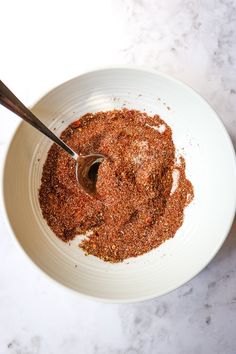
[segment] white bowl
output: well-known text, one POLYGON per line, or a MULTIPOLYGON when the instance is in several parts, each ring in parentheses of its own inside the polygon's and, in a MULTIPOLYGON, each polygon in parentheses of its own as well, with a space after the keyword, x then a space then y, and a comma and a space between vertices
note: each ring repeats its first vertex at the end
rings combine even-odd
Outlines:
POLYGON ((3 192, 7 217, 13 233, 21 246, 35 264, 56 281, 82 294, 98 299, 115 302, 129 302, 147 299, 164 294, 180 286, 190 279, 206 266, 220 248, 228 233, 234 217, 236 202, 236 171, 235 156, 231 141, 223 125, 216 114, 204 99, 186 85, 167 76, 153 71, 134 68, 121 67, 103 69, 84 74, 61 85, 44 96, 33 108, 34 113, 58 134, 74 120, 86 113, 125 107, 143 110, 150 114, 158 113, 172 127, 174 141, 178 149, 186 157, 187 175, 193 184, 195 193, 194 201, 186 208, 184 223, 173 239, 169 240, 156 249, 142 256, 116 264, 106 263, 93 256, 85 256, 78 246, 78 239, 69 245, 58 239, 51 231, 42 217, 38 199, 38 191, 43 165, 51 142, 32 127, 25 123, 20 124, 11 142, 5 161, 3 184, 3 192))

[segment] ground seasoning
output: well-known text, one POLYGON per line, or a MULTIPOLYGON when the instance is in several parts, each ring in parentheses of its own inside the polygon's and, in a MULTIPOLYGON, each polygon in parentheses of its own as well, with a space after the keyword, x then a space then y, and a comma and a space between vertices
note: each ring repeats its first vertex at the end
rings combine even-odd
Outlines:
POLYGON ((193 199, 193 188, 191 183, 185 176, 185 160, 181 157, 176 161, 175 148, 172 138, 171 128, 157 115, 151 117, 144 113, 134 110, 123 109, 105 112, 89 113, 73 123, 62 133, 61 138, 78 153, 87 154, 95 152, 104 154, 106 158, 98 169, 97 190, 98 194, 96 198, 87 195, 78 185, 75 174, 75 161, 54 143, 50 149, 44 166, 39 196, 43 216, 54 233, 64 241, 69 241, 77 235, 89 234, 79 245, 86 253, 99 257, 105 261, 119 262, 130 257, 135 257, 157 247, 166 240, 174 236, 176 232, 183 222, 184 214, 184 209, 193 199))

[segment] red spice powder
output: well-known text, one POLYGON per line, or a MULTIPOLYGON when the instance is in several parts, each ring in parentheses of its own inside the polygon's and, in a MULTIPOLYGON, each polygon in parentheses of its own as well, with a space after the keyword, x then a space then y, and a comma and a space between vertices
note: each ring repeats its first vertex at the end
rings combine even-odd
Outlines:
POLYGON ((171 128, 157 115, 149 116, 145 113, 134 110, 123 109, 105 112, 89 113, 73 123, 61 134, 61 138, 78 153, 87 154, 95 152, 104 154, 106 158, 98 169, 97 190, 98 194, 96 198, 86 194, 77 182, 75 174, 75 161, 54 143, 50 149, 44 166, 41 184, 39 192, 39 200, 43 215, 50 227, 58 237, 67 242, 76 236, 90 231, 91 235, 81 242, 80 246, 87 254, 91 254, 109 262, 119 262, 130 257, 135 257, 156 248, 166 240, 173 237, 183 222, 184 216, 184 208, 192 201, 194 194, 192 184, 185 176, 185 162, 182 156, 176 164, 175 151, 171 128), (178 181, 173 180, 173 175, 177 176, 178 181))

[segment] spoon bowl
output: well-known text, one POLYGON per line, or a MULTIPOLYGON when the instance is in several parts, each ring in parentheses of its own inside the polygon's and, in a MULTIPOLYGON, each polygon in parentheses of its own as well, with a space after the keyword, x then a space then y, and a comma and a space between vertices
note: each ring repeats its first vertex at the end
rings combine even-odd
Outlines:
POLYGON ((100 163, 104 160, 104 156, 100 154, 89 154, 91 155, 79 156, 76 165, 76 176, 79 183, 87 193, 91 195, 96 194, 96 186, 97 174, 100 163))

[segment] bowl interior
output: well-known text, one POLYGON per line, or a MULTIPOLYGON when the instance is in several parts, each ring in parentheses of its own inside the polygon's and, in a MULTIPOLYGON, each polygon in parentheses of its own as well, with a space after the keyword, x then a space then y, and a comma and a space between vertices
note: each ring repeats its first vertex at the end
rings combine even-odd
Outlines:
POLYGON ((112 301, 129 301, 146 299, 163 294, 181 285, 200 271, 213 257, 223 242, 229 230, 235 211, 236 188, 235 155, 230 140, 222 124, 208 104, 197 94, 185 85, 163 75, 149 71, 126 68, 113 68, 100 70, 85 74, 61 85, 42 98, 33 108, 34 113, 58 134, 74 120, 86 113, 125 107, 145 111, 149 114, 159 114, 172 128, 174 141, 178 150, 186 159, 187 176, 193 184, 195 193, 194 201, 185 209, 185 218, 183 226, 179 229, 175 237, 154 250, 142 256, 116 264, 105 263, 93 256, 85 256, 78 246, 78 239, 74 239, 70 244, 64 243, 53 234, 42 217, 38 199, 38 191, 43 165, 51 142, 26 123, 20 125, 11 143, 6 160, 4 174, 4 199, 9 222, 18 241, 30 258, 47 274, 64 285, 89 296, 112 301))

